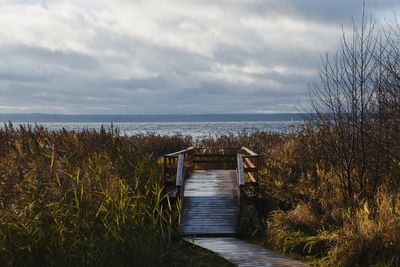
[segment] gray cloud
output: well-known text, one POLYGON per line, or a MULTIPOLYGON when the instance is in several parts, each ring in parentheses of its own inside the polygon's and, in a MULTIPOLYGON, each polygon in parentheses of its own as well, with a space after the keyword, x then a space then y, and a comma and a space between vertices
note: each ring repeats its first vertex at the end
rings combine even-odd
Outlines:
MULTIPOLYGON (((120 114, 143 113, 235 113, 258 112, 293 112, 300 105, 306 105, 307 83, 315 79, 320 62, 320 54, 328 50, 332 51, 336 49, 342 26, 349 27, 350 16, 360 17, 362 1, 249 0, 199 1, 177 0, 166 3, 159 1, 98 0, 80 1, 26 1, 5 0, 0 3, 0 96, 0 113, 21 112, 65 113, 101 113, 120 114)), ((389 16, 400 7, 397 1, 376 1, 367 1, 368 12, 374 13, 378 19, 389 16)))

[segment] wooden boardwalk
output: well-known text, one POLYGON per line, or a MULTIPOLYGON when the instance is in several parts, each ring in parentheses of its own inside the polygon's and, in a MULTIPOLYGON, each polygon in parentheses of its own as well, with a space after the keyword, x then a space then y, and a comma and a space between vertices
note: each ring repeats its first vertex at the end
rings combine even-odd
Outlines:
POLYGON ((239 148, 237 154, 228 153, 223 149, 215 149, 211 151, 207 149, 196 149, 192 147, 187 149, 173 153, 164 156, 164 184, 167 189, 172 177, 175 190, 171 191, 175 197, 183 200, 183 205, 180 230, 187 241, 216 253, 234 264, 245 267, 256 266, 306 266, 302 263, 287 257, 247 242, 236 238, 239 232, 240 207, 243 199, 254 197, 253 191, 257 188, 258 172, 258 155, 247 148, 239 148), (194 171, 185 178, 185 164, 194 166, 194 171), (221 163, 225 166, 236 166, 236 169, 215 169, 216 163, 221 163), (214 167, 207 170, 205 163, 214 167), (206 153, 199 154, 199 151, 209 151, 206 153), (172 175, 168 174, 172 169, 172 175), (173 175, 174 170, 177 175, 173 175))
POLYGON ((185 235, 193 235, 197 236, 212 235, 235 235, 238 231, 238 227, 239 211, 237 205, 237 200, 234 198, 236 173, 234 170, 195 170, 191 176, 185 179, 185 183, 182 220, 181 227, 181 232, 185 235))
POLYGON ((223 237, 221 238, 214 237, 214 238, 200 237, 193 240, 187 238, 185 240, 203 248, 214 252, 229 261, 240 267, 259 267, 263 266, 268 267, 276 266, 289 267, 289 266, 296 267, 305 266, 305 264, 301 262, 293 260, 287 257, 236 238, 223 237))

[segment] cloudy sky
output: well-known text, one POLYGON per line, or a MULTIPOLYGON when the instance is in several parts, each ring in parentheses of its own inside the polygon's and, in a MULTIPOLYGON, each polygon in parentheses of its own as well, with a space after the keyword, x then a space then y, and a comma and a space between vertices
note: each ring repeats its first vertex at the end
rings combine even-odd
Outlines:
MULTIPOLYGON (((306 105, 307 83, 316 79, 322 53, 336 50, 343 23, 345 30, 351 26, 351 16, 358 18, 361 12, 362 1, 350 0, 200 0, 178 0, 174 1, 154 0, 0 0, 0 113, 34 113, 101 114, 226 113, 262 113, 295 112, 298 105, 306 105)), ((367 9, 379 21, 400 11, 400 0, 367 0, 367 9)))

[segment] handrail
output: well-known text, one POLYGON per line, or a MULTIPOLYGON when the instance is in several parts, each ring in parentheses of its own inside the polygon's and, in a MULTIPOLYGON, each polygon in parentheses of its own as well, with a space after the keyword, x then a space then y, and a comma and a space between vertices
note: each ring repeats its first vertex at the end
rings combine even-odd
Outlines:
MULTIPOLYGON (((164 172, 163 177, 164 187, 166 187, 167 181, 167 174, 169 173, 168 168, 170 168, 171 164, 172 166, 176 164, 177 164, 177 176, 176 174, 175 183, 179 182, 178 181, 179 175, 178 176, 179 170, 179 162, 177 163, 177 159, 179 161, 179 159, 182 154, 183 156, 183 160, 187 153, 195 149, 196 148, 192 146, 185 149, 175 152, 163 155, 163 166, 164 172)), ((184 165, 182 164, 181 164, 182 166, 184 165)))
POLYGON ((183 150, 182 150, 168 154, 164 155, 166 157, 176 156, 180 154, 189 152, 190 151, 195 149, 195 147, 191 146, 193 147, 189 147, 183 150))
POLYGON ((242 147, 241 150, 242 150, 251 156, 258 156, 258 154, 249 149, 245 147, 242 147))
POLYGON ((249 178, 250 182, 246 183, 248 184, 252 184, 257 186, 258 182, 259 160, 259 155, 253 151, 245 147, 242 147, 241 150, 247 154, 243 155, 244 161, 244 168, 249 178))
POLYGON ((213 153, 201 154, 198 153, 194 154, 194 156, 199 157, 235 157, 238 155, 236 154, 223 154, 213 153))
POLYGON ((196 149, 241 149, 241 148, 240 146, 234 147, 220 147, 218 146, 214 147, 210 146, 212 147, 196 147, 196 149))
POLYGON ((175 200, 177 205, 183 206, 185 186, 185 168, 203 168, 209 164, 214 168, 214 164, 222 163, 231 170, 234 170, 236 164, 236 183, 237 198, 239 209, 239 219, 242 212, 244 202, 251 200, 257 197, 258 187, 259 155, 245 147, 239 147, 234 151, 229 151, 230 148, 201 148, 192 146, 176 152, 167 154, 163 156, 164 172, 164 190, 168 191, 168 194, 172 195, 175 200))
POLYGON ((178 192, 176 193, 183 194, 184 178, 184 166, 188 160, 190 166, 195 167, 205 167, 204 164, 225 164, 224 168, 227 164, 231 164, 227 166, 237 165, 238 186, 245 187, 251 186, 257 188, 258 181, 259 161, 259 155, 246 147, 205 147, 196 147, 192 146, 185 149, 175 152, 163 155, 164 173, 164 185, 167 191, 172 185, 178 192), (236 149, 235 153, 231 149, 236 149))

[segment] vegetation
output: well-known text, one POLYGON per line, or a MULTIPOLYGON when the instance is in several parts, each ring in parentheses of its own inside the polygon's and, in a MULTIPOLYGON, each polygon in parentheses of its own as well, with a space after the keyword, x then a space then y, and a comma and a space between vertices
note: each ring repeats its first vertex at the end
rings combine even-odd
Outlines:
POLYGON ((323 59, 319 81, 312 85, 310 101, 316 115, 315 119, 306 124, 303 131, 286 135, 261 132, 207 138, 194 142, 190 137, 178 136, 139 135, 130 137, 119 135, 117 130, 70 132, 63 130, 50 132, 41 127, 21 126, 17 129, 8 124, 0 130, 0 266, 81 266, 85 265, 108 266, 230 266, 226 262, 206 252, 176 241, 176 220, 179 210, 173 209, 160 184, 161 173, 158 159, 162 154, 182 149, 192 145, 218 147, 246 146, 261 154, 260 197, 244 207, 241 220, 243 237, 277 250, 306 259, 312 264, 326 266, 400 266, 400 48, 400 26, 396 24, 380 29, 364 14, 359 28, 355 25, 350 40, 344 34, 339 51, 332 57, 328 55, 323 59))
POLYGON ((290 255, 306 259, 313 265, 324 266, 400 266, 400 82, 400 26, 396 23, 379 28, 373 19, 363 13, 359 27, 354 23, 352 36, 343 35, 337 54, 323 56, 320 79, 310 86, 310 102, 316 115, 299 133, 282 135, 263 133, 231 135, 201 140, 201 145, 228 146, 244 145, 261 154, 263 159, 260 180, 260 199, 245 206, 242 212, 241 225, 243 237, 290 255))
POLYGON ((344 33, 340 48, 334 57, 327 55, 323 59, 319 80, 310 87, 310 101, 316 116, 300 134, 288 136, 271 148, 264 147, 262 153, 267 156, 261 178, 261 202, 248 207, 242 222, 245 227, 244 236, 253 238, 269 247, 291 254, 307 257, 313 264, 327 266, 400 266, 400 182, 400 140, 399 136, 400 118, 400 63, 400 28, 398 24, 390 25, 383 29, 377 27, 373 19, 363 14, 360 26, 354 25, 353 34, 349 39, 344 33), (256 221, 254 214, 259 215, 256 221))
POLYGON ((182 149, 190 144, 190 138, 180 136, 162 137, 157 135, 119 136, 117 131, 103 129, 98 133, 93 131, 71 132, 63 130, 50 132, 41 127, 20 126, 17 130, 10 124, 0 130, 0 266, 209 266, 210 261, 223 267, 229 264, 212 254, 183 243, 175 239, 176 222, 172 204, 164 193, 160 184, 160 168, 157 164, 158 157, 167 152, 182 149))

